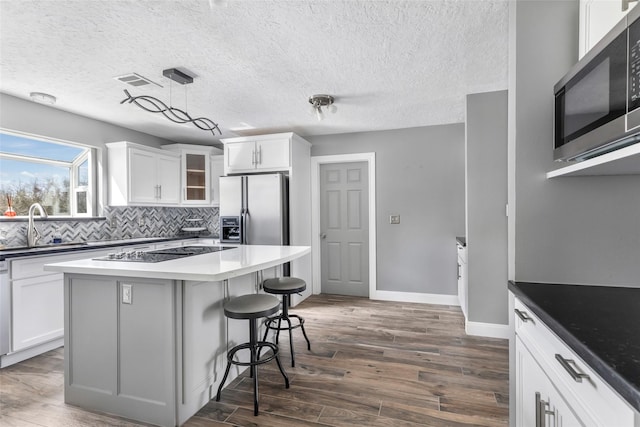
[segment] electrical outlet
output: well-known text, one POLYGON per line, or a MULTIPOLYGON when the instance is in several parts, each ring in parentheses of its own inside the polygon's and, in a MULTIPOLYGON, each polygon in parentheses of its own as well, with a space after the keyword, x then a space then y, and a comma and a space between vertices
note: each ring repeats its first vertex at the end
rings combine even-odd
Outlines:
POLYGON ((115 215, 113 215, 110 220, 110 224, 109 224, 111 228, 116 228, 117 226, 117 219, 115 215))
POLYGON ((122 303, 125 304, 132 304, 132 285, 128 284, 123 284, 122 287, 122 303))
POLYGON ((138 226, 142 227, 143 226, 145 225, 145 221, 144 217, 140 217, 138 220, 138 226))
POLYGON ((390 215, 389 219, 389 223, 392 224, 400 224, 400 215, 390 215))

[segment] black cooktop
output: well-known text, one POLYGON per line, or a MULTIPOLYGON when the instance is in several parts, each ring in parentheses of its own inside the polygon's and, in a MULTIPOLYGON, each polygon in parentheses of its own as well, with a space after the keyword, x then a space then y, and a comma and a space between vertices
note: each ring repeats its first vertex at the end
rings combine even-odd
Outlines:
POLYGON ((116 253, 111 253, 106 256, 95 258, 93 260, 108 261, 133 262, 143 262, 152 263, 166 261, 191 256, 216 252, 236 248, 227 246, 180 246, 182 247, 169 248, 144 252, 135 250, 116 253))

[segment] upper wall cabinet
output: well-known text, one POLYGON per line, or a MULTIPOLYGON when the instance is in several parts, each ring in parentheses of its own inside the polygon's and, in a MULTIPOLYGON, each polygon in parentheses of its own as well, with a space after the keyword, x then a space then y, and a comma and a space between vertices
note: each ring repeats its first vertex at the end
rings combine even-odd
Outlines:
POLYGON ((179 154, 181 158, 181 174, 180 183, 181 189, 180 204, 187 206, 212 206, 212 191, 211 166, 210 159, 213 154, 221 154, 221 150, 213 147, 195 145, 179 144, 170 144, 162 147, 162 148, 179 154))
POLYGON ((579 47, 579 58, 581 58, 634 7, 637 2, 628 2, 628 7, 626 11, 622 11, 623 4, 626 0, 580 0, 579 47))
POLYGON ((224 175, 224 155, 213 155, 210 159, 211 181, 211 202, 212 206, 219 206, 220 202, 219 183, 220 177, 224 175))
POLYGON ((177 206, 180 202, 180 155, 175 153, 138 144, 122 141, 124 142, 107 143, 108 171, 108 181, 107 185, 108 199, 108 204, 112 206, 142 206, 146 205, 159 206, 177 206))
POLYGON ((249 137, 227 138, 220 141, 224 143, 224 169, 225 175, 231 174, 246 173, 288 171, 291 166, 291 145, 294 139, 294 134, 290 133, 277 134, 249 137))

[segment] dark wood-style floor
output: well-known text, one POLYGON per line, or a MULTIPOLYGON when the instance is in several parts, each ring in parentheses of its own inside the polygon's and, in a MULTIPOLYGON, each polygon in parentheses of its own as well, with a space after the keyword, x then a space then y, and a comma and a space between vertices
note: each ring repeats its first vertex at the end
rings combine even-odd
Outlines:
MULTIPOLYGON (((212 401, 187 422, 184 426, 375 426, 506 426, 508 422, 508 345, 506 340, 480 338, 465 336, 462 315, 458 307, 374 301, 362 298, 327 295, 311 296, 292 311, 306 318, 305 325, 313 348, 309 352, 300 331, 295 331, 296 367, 291 369, 287 335, 281 336, 281 354, 291 381, 291 388, 287 390, 274 362, 260 367, 260 416, 253 417, 252 381, 244 374, 224 388, 220 402, 212 401)), ((143 425, 112 416, 84 411, 63 403, 63 350, 58 349, 0 371, 0 426, 132 426, 143 425)))

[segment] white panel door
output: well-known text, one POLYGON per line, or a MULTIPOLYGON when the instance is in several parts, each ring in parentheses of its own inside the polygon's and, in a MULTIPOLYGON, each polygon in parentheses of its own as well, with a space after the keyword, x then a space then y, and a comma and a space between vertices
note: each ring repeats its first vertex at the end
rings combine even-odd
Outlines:
POLYGON ((321 291, 325 293, 360 296, 369 296, 369 287, 368 230, 369 226, 368 209, 368 175, 366 162, 325 164, 320 166, 321 222, 321 291))

